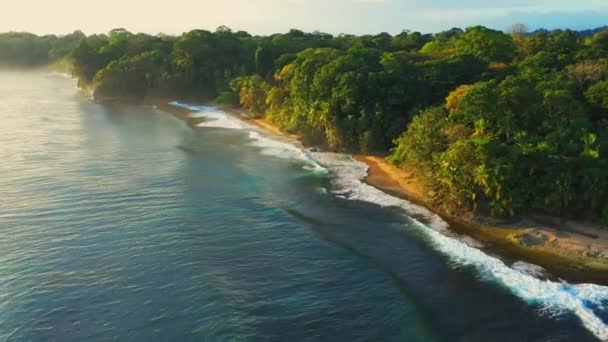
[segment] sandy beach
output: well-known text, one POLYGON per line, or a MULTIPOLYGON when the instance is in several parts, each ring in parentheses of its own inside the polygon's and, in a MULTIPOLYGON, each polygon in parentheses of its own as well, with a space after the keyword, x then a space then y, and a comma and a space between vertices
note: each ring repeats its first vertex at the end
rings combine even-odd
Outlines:
MULTIPOLYGON (((368 165, 369 169, 365 182, 381 190, 427 208, 439 215, 450 224, 450 229, 458 233, 469 236, 482 243, 487 250, 511 260, 521 260, 541 266, 559 275, 566 275, 574 281, 587 282, 608 283, 608 231, 594 223, 567 221, 549 217, 527 217, 504 222, 487 217, 479 217, 467 212, 456 212, 444 210, 441 205, 433 202, 415 176, 415 169, 399 168, 389 163, 382 157, 367 155, 354 155, 353 158, 368 165)), ((233 108, 221 108, 270 134, 288 139, 301 146, 301 141, 297 135, 287 134, 263 119, 253 117, 243 109, 233 108)), ((201 118, 192 118, 188 115, 191 111, 169 105, 161 105, 157 104, 157 108, 170 112, 193 125, 200 122, 201 118)))
POLYGON ((500 254, 515 259, 521 259, 551 269, 558 268, 565 271, 584 271, 583 279, 589 277, 608 283, 608 231, 597 224, 586 222, 580 222, 547 217, 528 217, 515 219, 511 222, 501 222, 485 217, 476 217, 467 213, 457 213, 445 211, 440 205, 432 202, 421 184, 416 179, 413 169, 399 168, 387 162, 384 158, 364 155, 355 155, 356 159, 367 164, 369 168, 368 175, 365 181, 369 184, 423 206, 436 213, 450 223, 451 228, 460 233, 468 235, 489 246, 500 254))

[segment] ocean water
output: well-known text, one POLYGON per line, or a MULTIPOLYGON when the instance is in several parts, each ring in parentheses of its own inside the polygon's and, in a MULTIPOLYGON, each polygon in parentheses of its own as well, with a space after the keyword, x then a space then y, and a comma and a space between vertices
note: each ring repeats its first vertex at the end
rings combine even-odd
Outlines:
POLYGON ((40 72, 4 72, 0 76, 0 341, 495 341, 592 341, 608 339, 608 289, 602 286, 546 280, 538 268, 521 262, 511 265, 480 250, 474 242, 451 235, 445 222, 425 210, 381 192, 361 182, 366 167, 344 155, 308 151, 266 134, 216 109, 177 102, 172 105, 191 108, 205 121, 196 128, 154 107, 111 107, 95 104, 77 90, 72 79, 40 72))

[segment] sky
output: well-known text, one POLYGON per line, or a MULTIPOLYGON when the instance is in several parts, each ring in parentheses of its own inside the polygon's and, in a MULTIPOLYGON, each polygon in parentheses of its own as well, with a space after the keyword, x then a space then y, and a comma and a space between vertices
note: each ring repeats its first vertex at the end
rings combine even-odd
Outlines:
POLYGON ((292 28, 308 31, 317 30, 334 34, 374 34, 382 32, 397 33, 406 30, 432 33, 455 27, 465 27, 479 24, 506 31, 514 23, 525 23, 530 29, 545 28, 549 29, 560 28, 585 29, 608 25, 608 0, 345 0, 93 0, 18 0, 3 4, 0 14, 0 31, 25 31, 41 34, 51 33, 64 34, 79 29, 88 34, 106 32, 113 28, 121 27, 133 32, 177 34, 196 28, 213 30, 222 24, 236 30, 244 30, 254 34, 267 34, 287 31, 292 28))

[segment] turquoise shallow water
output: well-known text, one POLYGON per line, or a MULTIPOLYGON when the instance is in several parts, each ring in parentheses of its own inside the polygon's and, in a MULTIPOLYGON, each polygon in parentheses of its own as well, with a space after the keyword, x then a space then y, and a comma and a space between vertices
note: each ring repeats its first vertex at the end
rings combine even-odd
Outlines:
POLYGON ((444 242, 398 210, 363 201, 374 193, 359 194, 330 167, 325 173, 298 152, 249 130, 214 127, 191 128, 173 116, 150 107, 106 107, 93 103, 75 89, 74 80, 42 73, 0 72, 0 336, 1 341, 104 341, 111 340, 152 341, 550 341, 597 340, 606 317, 605 302, 585 292, 601 293, 602 289, 565 286, 523 278, 516 281, 540 287, 531 295, 511 281, 497 281, 497 276, 511 269, 468 250, 460 251, 491 267, 486 270, 475 262, 459 262, 444 242), (593 317, 590 324, 575 307, 559 301, 566 295, 577 298, 593 317))

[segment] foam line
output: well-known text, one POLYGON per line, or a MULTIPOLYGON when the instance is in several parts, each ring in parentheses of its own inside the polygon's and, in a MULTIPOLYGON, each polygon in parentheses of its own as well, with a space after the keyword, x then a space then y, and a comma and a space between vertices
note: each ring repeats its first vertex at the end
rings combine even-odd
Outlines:
POLYGON ((344 154, 317 152, 307 152, 289 143, 264 136, 254 127, 224 112, 213 107, 191 105, 177 102, 173 102, 169 104, 195 111, 192 116, 201 117, 209 120, 199 125, 203 127, 217 127, 241 130, 248 130, 252 145, 260 148, 261 153, 281 158, 295 159, 305 162, 305 167, 314 171, 326 173, 330 170, 334 175, 332 193, 339 198, 369 202, 385 207, 399 207, 413 220, 415 225, 428 239, 432 247, 446 256, 456 265, 473 266, 483 279, 497 283, 509 289, 513 294, 530 303, 541 305, 545 313, 558 315, 568 310, 577 316, 585 327, 600 339, 608 342, 608 327, 589 305, 591 304, 602 310, 606 310, 605 306, 608 301, 608 287, 592 284, 571 284, 539 279, 543 272, 542 268, 521 262, 515 263, 511 268, 501 260, 483 252, 474 240, 458 238, 449 231, 448 224, 435 214, 425 208, 383 192, 363 182, 368 172, 368 166, 344 154), (416 217, 423 217, 427 223, 420 222, 416 217))
POLYGON ((576 285, 540 279, 531 274, 542 275, 542 268, 521 262, 514 264, 514 268, 508 266, 501 260, 485 253, 467 240, 463 240, 446 235, 445 231, 448 225, 437 215, 422 207, 385 193, 363 182, 368 166, 350 157, 341 154, 321 153, 314 153, 313 158, 330 169, 335 176, 334 184, 337 188, 334 192, 346 199, 369 202, 386 207, 400 207, 409 215, 425 217, 430 223, 428 225, 412 219, 416 226, 429 240, 433 248, 445 255, 456 265, 471 266, 487 281, 492 281, 508 288, 511 292, 529 303, 541 305, 544 312, 551 314, 560 314, 567 310, 575 314, 586 328, 600 339, 608 341, 608 326, 594 312, 588 304, 592 304, 603 310, 607 309, 603 306, 608 302, 608 287, 592 284, 584 284, 576 285))
POLYGON ((304 150, 299 148, 291 143, 268 137, 261 134, 258 128, 245 122, 238 118, 214 107, 198 105, 194 105, 178 102, 172 102, 168 104, 178 107, 187 109, 193 111, 190 115, 191 117, 202 118, 206 119, 206 121, 197 125, 199 127, 209 127, 248 131, 248 135, 250 139, 249 145, 257 147, 263 155, 273 156, 279 158, 303 161, 305 170, 320 174, 326 174, 328 171, 309 156, 304 150))

